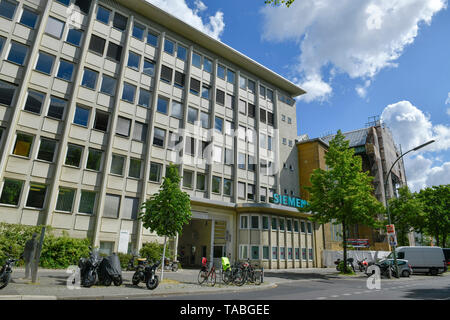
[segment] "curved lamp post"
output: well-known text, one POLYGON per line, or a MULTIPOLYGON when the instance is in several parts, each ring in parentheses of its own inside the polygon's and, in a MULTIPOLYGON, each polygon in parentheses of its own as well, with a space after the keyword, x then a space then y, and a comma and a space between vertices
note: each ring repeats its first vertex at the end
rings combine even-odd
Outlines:
MULTIPOLYGON (((388 172, 386 176, 384 185, 385 191, 385 203, 387 211, 388 217, 389 225, 391 225, 391 220, 388 202, 387 191, 387 184, 389 176, 395 164, 405 155, 410 152, 419 150, 420 149, 434 142, 435 142, 435 140, 431 140, 410 150, 404 153, 397 158, 392 165, 388 172)), ((398 265, 396 256, 395 251, 396 245, 392 246, 392 252, 394 259, 394 261, 396 272, 397 277, 399 277, 398 270, 398 265)))

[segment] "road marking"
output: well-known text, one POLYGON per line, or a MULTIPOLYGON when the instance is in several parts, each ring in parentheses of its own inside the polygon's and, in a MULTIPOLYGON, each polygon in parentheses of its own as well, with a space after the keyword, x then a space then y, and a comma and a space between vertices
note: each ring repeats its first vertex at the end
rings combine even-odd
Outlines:
POLYGON ((346 293, 342 295, 346 296, 351 296, 351 294, 349 293, 346 293))
POLYGON ((333 295, 329 297, 334 298, 339 297, 339 295, 338 295, 333 295))
POLYGON ((328 298, 326 297, 319 297, 315 299, 319 300, 323 300, 328 298))

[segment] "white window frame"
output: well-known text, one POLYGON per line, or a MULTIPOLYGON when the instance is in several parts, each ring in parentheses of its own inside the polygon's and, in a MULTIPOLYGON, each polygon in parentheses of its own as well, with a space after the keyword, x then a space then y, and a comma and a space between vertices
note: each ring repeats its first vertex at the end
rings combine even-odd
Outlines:
POLYGON ((244 230, 248 230, 249 228, 249 215, 240 215, 239 221, 240 221, 239 223, 240 229, 244 230), (246 218, 246 225, 247 225, 244 229, 242 222, 242 218, 246 217, 244 218, 246 218))

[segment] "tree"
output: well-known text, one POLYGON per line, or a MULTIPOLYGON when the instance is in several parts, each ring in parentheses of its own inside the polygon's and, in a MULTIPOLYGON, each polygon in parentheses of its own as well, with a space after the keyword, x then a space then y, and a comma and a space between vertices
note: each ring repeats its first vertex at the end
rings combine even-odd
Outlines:
POLYGON ((436 245, 444 247, 446 246, 447 239, 450 234, 450 184, 446 185, 442 185, 429 187, 421 190, 418 194, 419 199, 420 198, 424 205, 425 218, 422 225, 422 230, 436 239, 436 245))
MULTIPOLYGON (((311 211, 312 213, 310 220, 324 224, 329 222, 342 225, 342 239, 344 258, 345 262, 347 259, 347 235, 349 231, 349 226, 357 224, 364 224, 368 226, 380 227, 375 216, 385 212, 384 207, 373 195, 373 187, 371 183, 373 178, 368 175, 368 172, 362 172, 362 159, 358 156, 354 156, 354 150, 349 148, 349 142, 345 140, 344 136, 339 129, 333 140, 330 141, 329 149, 325 157, 326 164, 329 170, 315 169, 310 177, 311 187, 304 187, 310 194, 310 199, 305 207, 298 209, 303 212, 311 211)), ((348 268, 343 268, 343 272, 349 272, 348 268)))
POLYGON ((265 4, 271 4, 275 6, 284 4, 287 6, 285 7, 290 7, 290 5, 296 0, 265 0, 265 4))
POLYGON ((142 206, 143 211, 139 214, 139 219, 143 220, 143 226, 152 232, 156 232, 157 236, 164 236, 164 244, 163 251, 161 281, 163 280, 163 276, 165 253, 167 237, 173 237, 182 232, 183 226, 189 222, 191 218, 191 213, 190 198, 188 194, 180 189, 180 177, 178 171, 178 167, 173 164, 166 167, 166 174, 160 187, 159 192, 151 196, 142 206))
POLYGON ((399 197, 390 199, 389 203, 391 222, 395 227, 397 234, 397 238, 399 245, 409 246, 407 235, 412 229, 419 230, 423 224, 424 218, 423 203, 417 196, 417 195, 410 192, 407 186, 404 186, 398 189, 399 197))

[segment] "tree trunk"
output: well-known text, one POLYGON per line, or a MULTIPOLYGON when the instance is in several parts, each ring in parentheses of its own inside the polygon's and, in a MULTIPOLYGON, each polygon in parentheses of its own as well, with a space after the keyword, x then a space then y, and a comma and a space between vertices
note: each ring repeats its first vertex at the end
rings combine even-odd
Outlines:
POLYGON ((436 240, 436 246, 440 246, 439 235, 439 231, 437 227, 436 230, 436 234, 435 232, 436 240))
POLYGON ((442 235, 442 248, 446 248, 446 243, 447 235, 448 234, 444 233, 442 235))
POLYGON ((165 262, 165 254, 166 248, 167 236, 165 236, 164 241, 163 253, 161 267, 161 282, 163 281, 163 277, 165 262))

